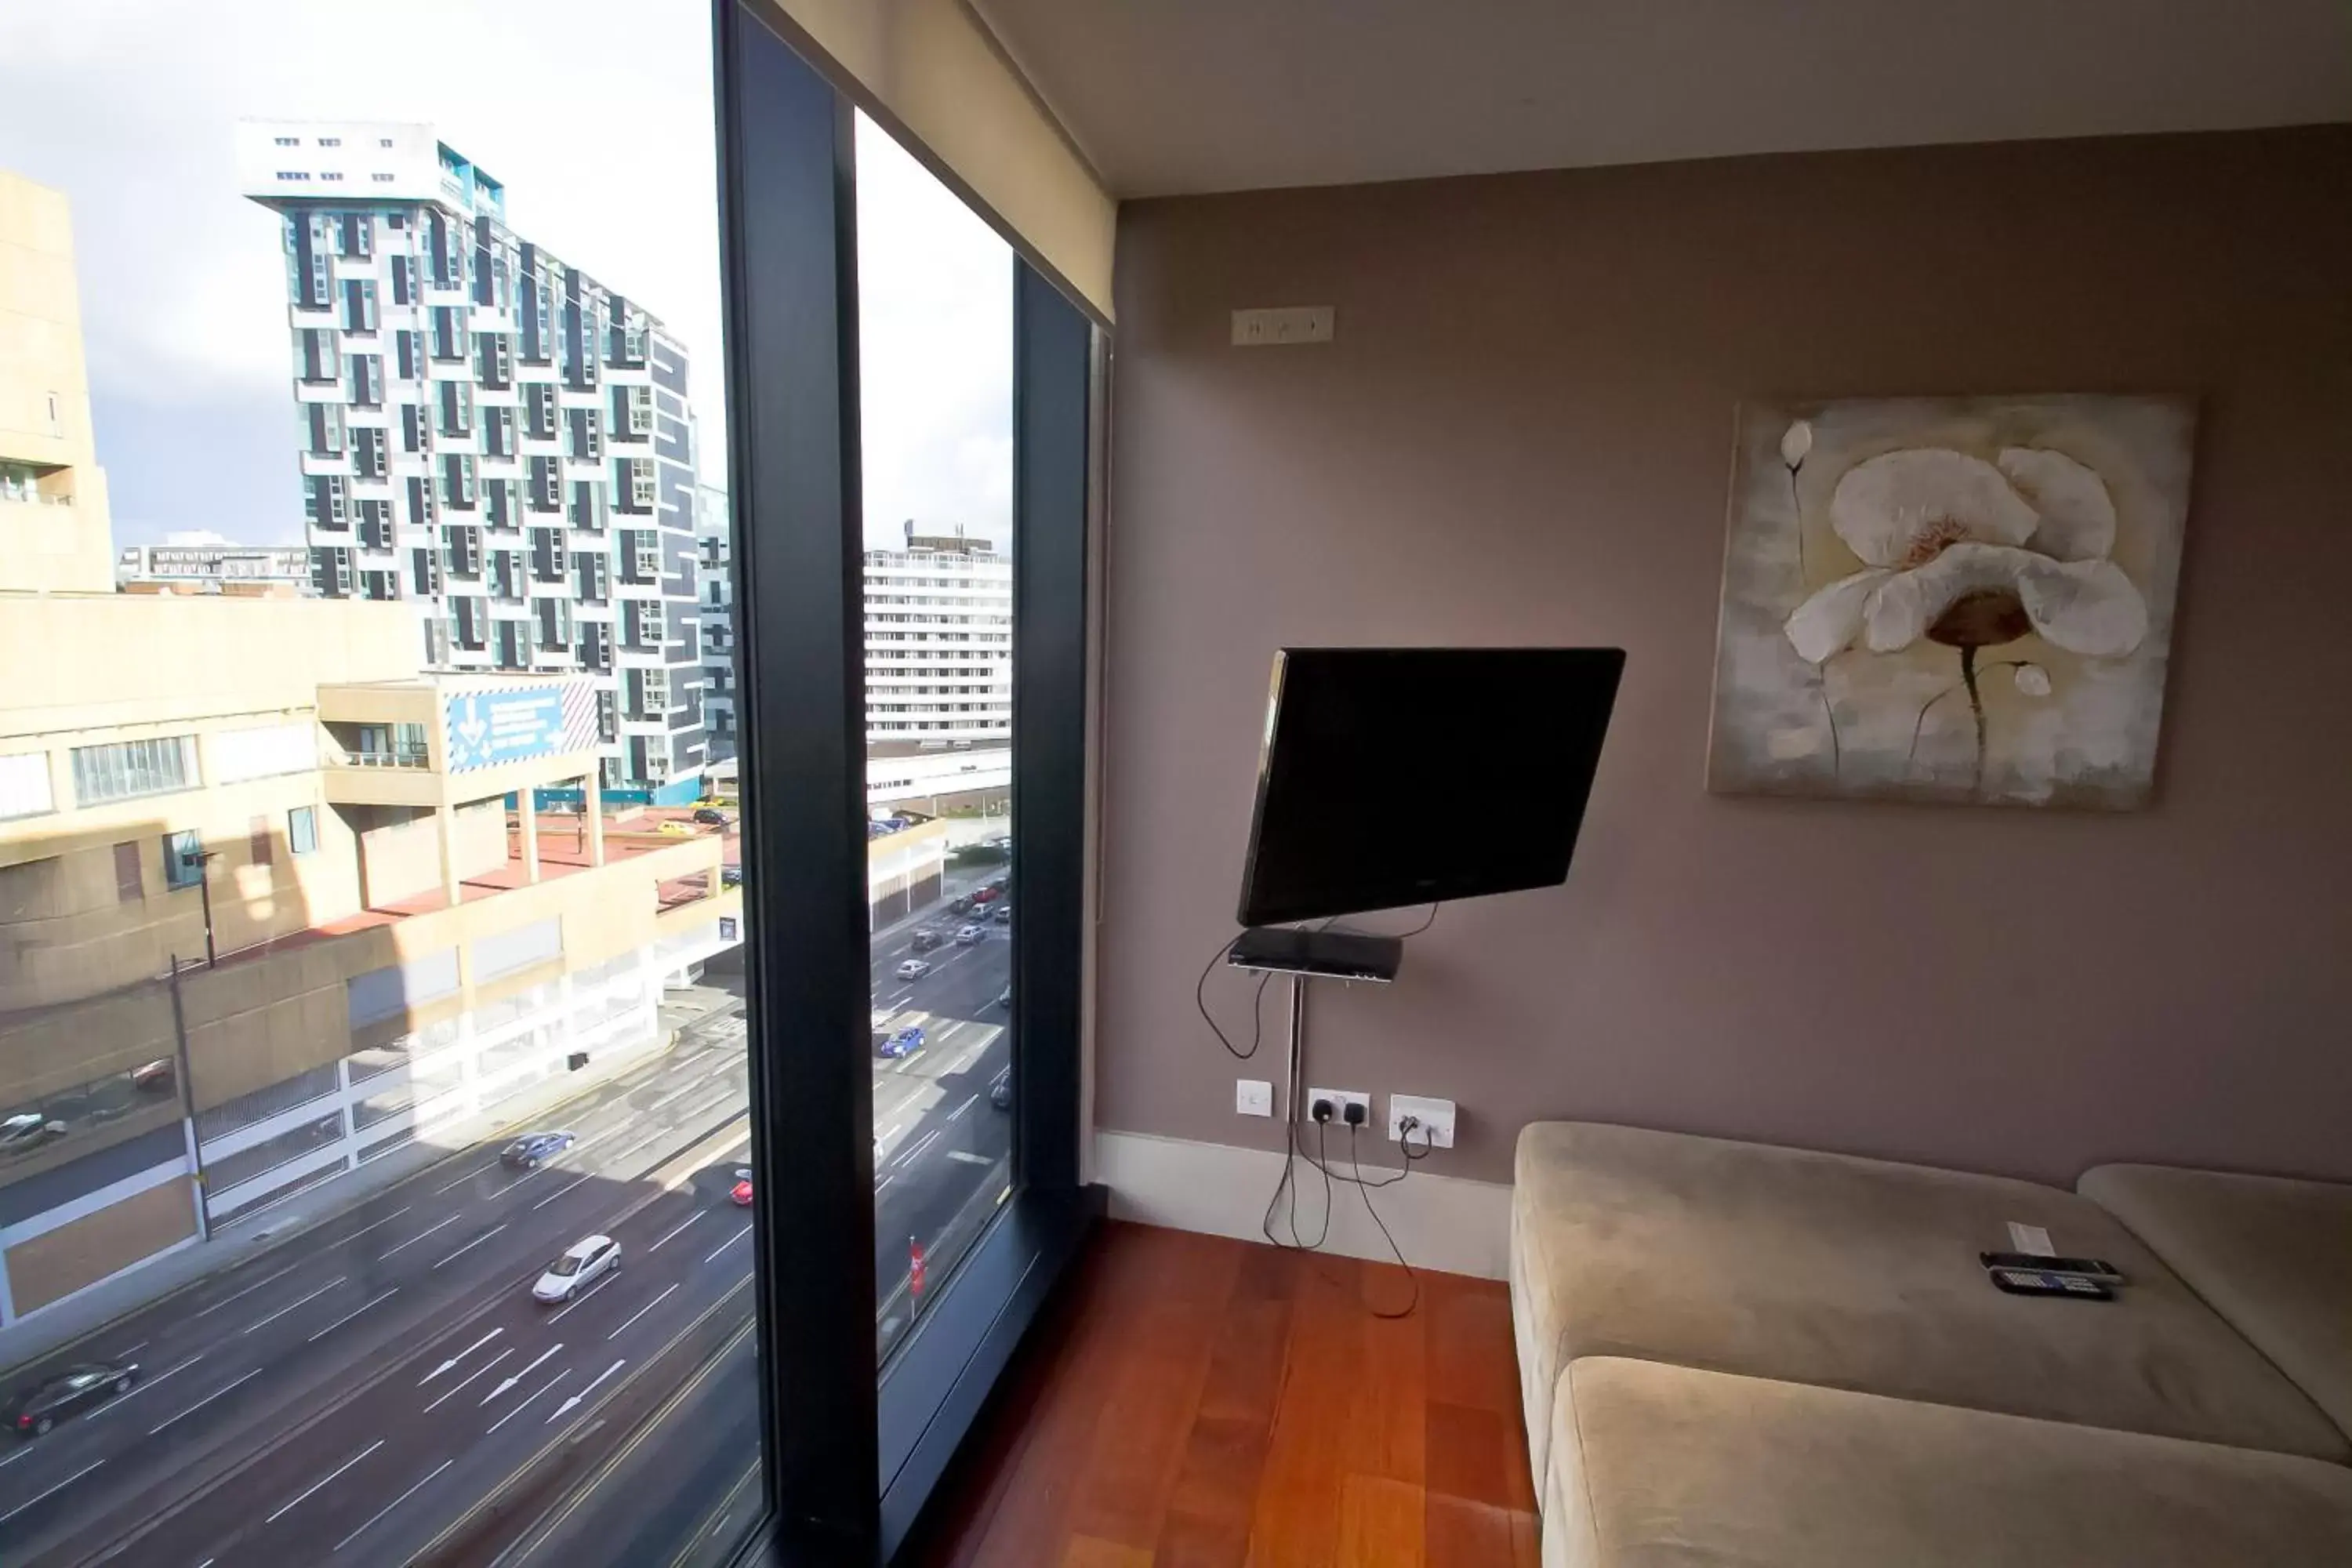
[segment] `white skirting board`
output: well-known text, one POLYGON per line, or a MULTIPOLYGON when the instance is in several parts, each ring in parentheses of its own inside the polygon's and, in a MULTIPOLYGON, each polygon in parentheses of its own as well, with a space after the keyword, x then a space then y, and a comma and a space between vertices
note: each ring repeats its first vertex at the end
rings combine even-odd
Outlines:
MULTIPOLYGON (((1094 1136, 1094 1177, 1109 1188, 1109 1213, 1113 1218, 1264 1242, 1261 1222, 1283 1170, 1279 1152, 1104 1130, 1094 1136)), ((1370 1202, 1412 1267, 1491 1279, 1507 1277, 1510 1190, 1507 1185, 1429 1173, 1423 1165, 1401 1183, 1372 1191, 1370 1202)), ((1323 1251, 1391 1262, 1394 1257, 1352 1182, 1333 1182, 1330 1227, 1323 1251)), ((1324 1178, 1303 1159, 1298 1163, 1298 1226, 1307 1240, 1316 1239, 1323 1216, 1324 1178)), ((1276 1236, 1289 1240, 1287 1194, 1274 1221, 1276 1236)), ((1376 1183, 1391 1173, 1366 1167, 1367 1178, 1376 1183)))

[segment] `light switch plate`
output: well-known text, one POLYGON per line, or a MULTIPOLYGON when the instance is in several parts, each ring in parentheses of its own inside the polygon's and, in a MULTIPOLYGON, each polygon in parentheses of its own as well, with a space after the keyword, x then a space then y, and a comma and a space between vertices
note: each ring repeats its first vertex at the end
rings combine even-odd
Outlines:
POLYGON ((1236 1084, 1235 1110, 1237 1114, 1269 1118, 1272 1114, 1272 1084, 1266 1080, 1237 1079, 1236 1084))
POLYGON ((1235 310, 1232 314, 1232 343, 1236 346, 1279 346, 1329 342, 1334 339, 1336 327, 1334 308, 1329 306, 1297 307, 1235 310))
POLYGON ((1435 1149, 1451 1148, 1454 1141, 1456 1105, 1452 1100, 1392 1093, 1389 1100, 1388 1134, 1391 1141, 1403 1140, 1402 1120, 1409 1115, 1418 1121, 1412 1141, 1420 1143, 1425 1135, 1428 1147, 1435 1149))

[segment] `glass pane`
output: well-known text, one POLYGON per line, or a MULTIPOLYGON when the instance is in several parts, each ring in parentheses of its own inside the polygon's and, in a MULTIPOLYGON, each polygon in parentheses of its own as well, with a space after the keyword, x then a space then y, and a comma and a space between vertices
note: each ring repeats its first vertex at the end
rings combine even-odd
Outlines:
POLYGON ((1013 255, 1008 245, 885 132, 861 115, 856 127, 866 683, 878 1344, 887 1356, 956 1265, 1010 1189, 1012 903, 1007 894, 1011 838, 1013 255))
POLYGON ((39 651, 0 685, 0 1418, 25 1440, 0 1457, 0 1562, 154 1563, 670 1563, 727 1556, 760 1510, 740 885, 709 6, 698 0, 349 0, 334 5, 119 0, 8 25, 0 64, 0 634, 39 651))

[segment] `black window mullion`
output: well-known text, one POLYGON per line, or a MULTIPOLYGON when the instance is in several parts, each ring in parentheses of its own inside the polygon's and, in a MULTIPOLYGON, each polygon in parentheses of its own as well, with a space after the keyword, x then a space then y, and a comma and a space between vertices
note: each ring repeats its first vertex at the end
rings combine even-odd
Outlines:
POLYGON ((1079 1058, 1085 871, 1088 456, 1093 324, 1025 259, 1014 263, 1013 795, 1015 827, 1010 884, 1016 911, 1013 952, 1016 1179, 1025 1187, 1066 1192, 1078 1183, 1079 1058))
POLYGON ((793 1563, 872 1563, 880 1533, 877 1426, 866 862, 853 126, 851 108, 769 27, 750 0, 717 0, 733 542, 736 573, 749 1033, 764 1447, 776 1544, 793 1563))

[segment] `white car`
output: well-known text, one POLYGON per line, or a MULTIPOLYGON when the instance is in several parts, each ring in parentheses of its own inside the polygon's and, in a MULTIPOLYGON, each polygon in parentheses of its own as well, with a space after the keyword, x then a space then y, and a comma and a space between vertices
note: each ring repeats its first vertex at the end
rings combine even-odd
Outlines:
POLYGON ((927 962, 918 959, 908 959, 897 966, 896 974, 900 981, 915 981, 929 973, 932 966, 927 962))
POLYGON ((582 1289, 605 1273, 616 1271, 620 1264, 620 1247, 611 1237, 602 1235, 591 1235, 575 1243, 548 1267, 530 1290, 534 1299, 546 1304, 572 1300, 582 1289))

